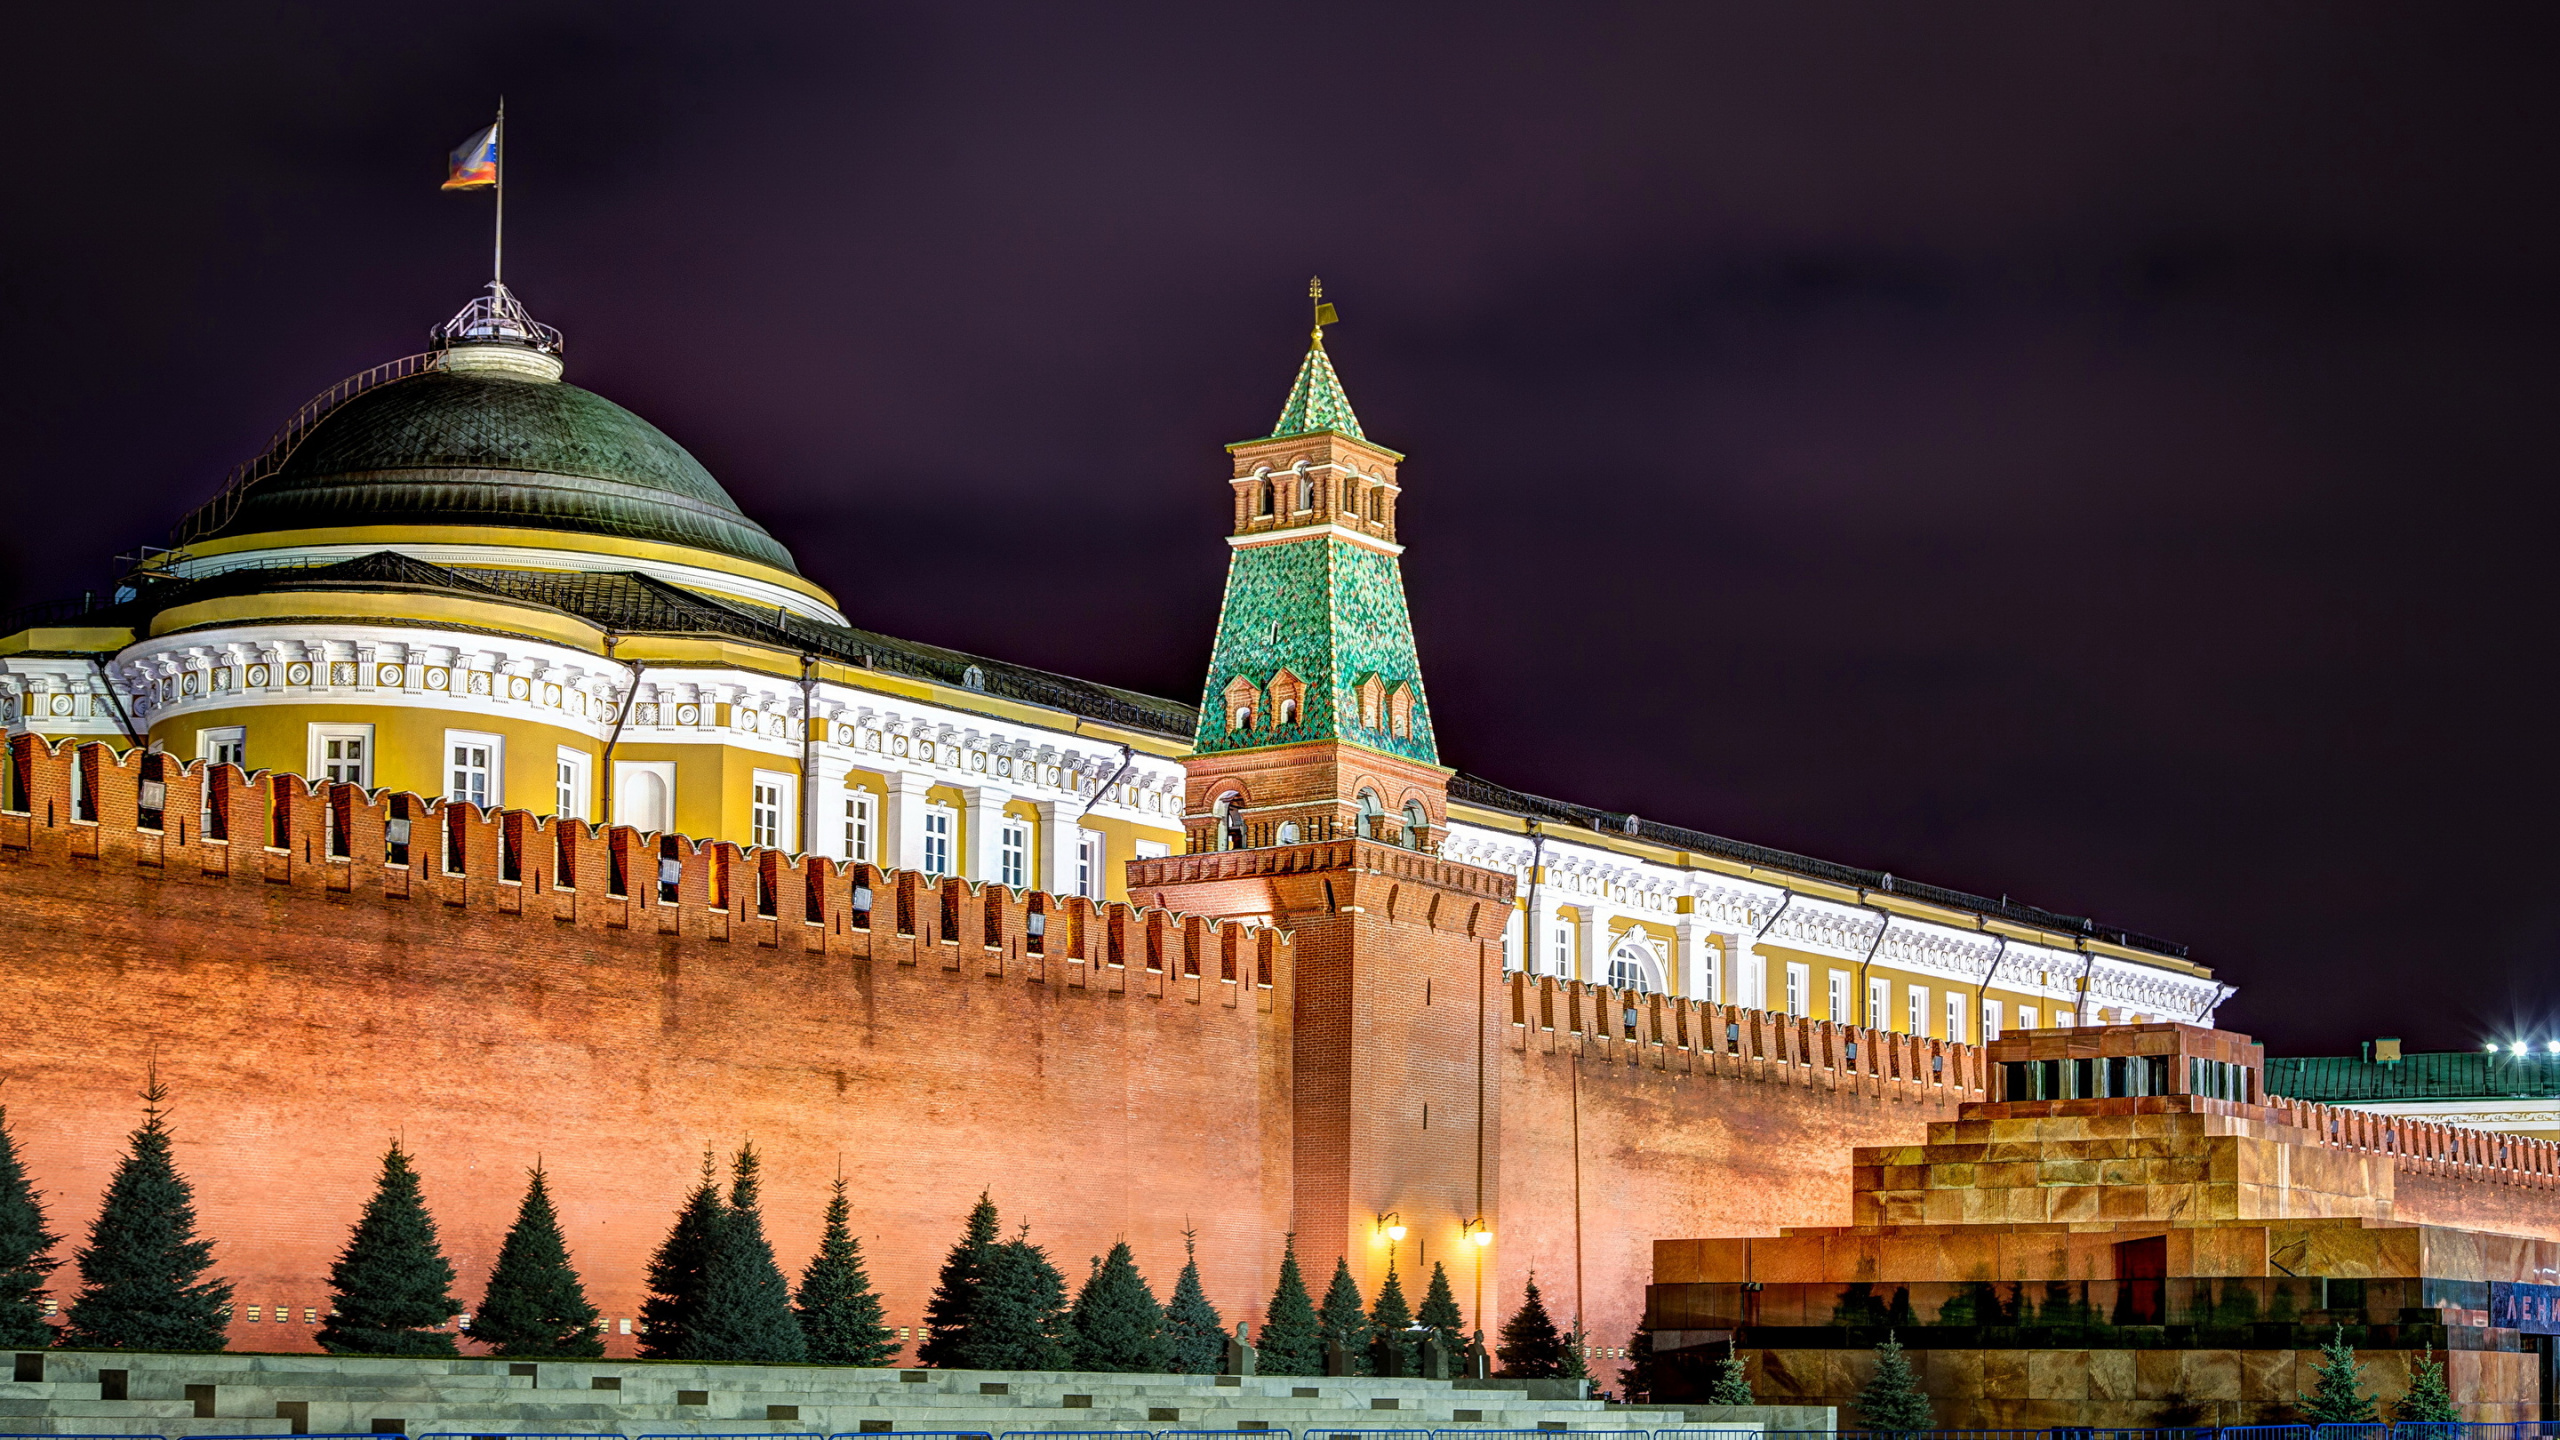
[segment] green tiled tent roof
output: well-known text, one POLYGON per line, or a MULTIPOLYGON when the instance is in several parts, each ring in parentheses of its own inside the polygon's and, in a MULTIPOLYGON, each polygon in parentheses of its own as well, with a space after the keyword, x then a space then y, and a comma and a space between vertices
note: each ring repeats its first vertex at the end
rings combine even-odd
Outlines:
POLYGON ((1323 345, 1322 332, 1318 328, 1271 437, 1275 438, 1326 430, 1337 431, 1360 439, 1366 439, 1323 345))
POLYGON ((221 535, 364 525, 484 525, 572 531, 702 548, 798 573, 789 551, 746 515, 709 472, 672 438, 618 404, 575 386, 492 375, 427 372, 362 393, 325 416, 277 473, 252 485, 221 535))

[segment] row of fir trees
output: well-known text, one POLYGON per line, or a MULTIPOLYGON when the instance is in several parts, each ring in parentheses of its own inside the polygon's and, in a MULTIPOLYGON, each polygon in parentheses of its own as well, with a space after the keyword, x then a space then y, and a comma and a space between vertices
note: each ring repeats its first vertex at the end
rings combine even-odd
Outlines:
MULTIPOLYGON (((224 1348, 233 1288, 212 1275, 212 1241, 197 1236, 192 1189, 175 1162, 165 1087, 154 1076, 144 1089, 144 1122, 129 1138, 87 1239, 71 1256, 81 1283, 54 1326, 45 1307, 59 1246, 0 1109, 0 1345, 202 1351, 224 1348)), ((793 1287, 779 1268, 760 1213, 760 1158, 750 1143, 731 1156, 725 1187, 712 1154, 650 1263, 640 1328, 643 1356, 666 1359, 882 1365, 901 1349, 868 1278, 842 1176, 826 1203, 820 1245, 793 1287)), ((943 1266, 928 1305, 918 1360, 928 1366, 1205 1374, 1224 1367, 1225 1324, 1205 1294, 1188 1231, 1185 1262, 1168 1301, 1159 1302, 1124 1241, 1097 1258, 1070 1302, 1065 1278, 1024 1226, 1005 1239, 994 1201, 983 1193, 943 1266)), ((333 1304, 316 1340, 336 1353, 456 1354, 450 1322, 465 1312, 410 1155, 396 1141, 384 1156, 376 1186, 330 1272, 333 1304)), ((1322 1375, 1332 1361, 1353 1373, 1417 1373, 1427 1335, 1453 1358, 1472 1353, 1445 1269, 1436 1263, 1417 1309, 1392 1264, 1373 1305, 1365 1302, 1346 1262, 1339 1258, 1321 1305, 1310 1294, 1291 1238, 1262 1321, 1257 1369, 1269 1375, 1322 1375)), ((544 1171, 536 1165, 480 1300, 459 1332, 507 1358, 601 1356, 604 1326, 573 1264, 544 1171)), ((1522 1309, 1503 1325, 1497 1355, 1506 1376, 1583 1376, 1581 1337, 1559 1332, 1532 1279, 1522 1309)))
MULTIPOLYGON (((0 1346, 212 1351, 225 1348, 233 1287, 211 1275, 213 1242, 198 1237, 192 1187, 176 1167, 164 1086, 154 1076, 144 1089, 145 1117, 113 1174, 87 1242, 70 1257, 81 1282, 56 1327, 46 1315, 60 1237, 51 1230, 0 1109, 0 1346)), ((822 1242, 793 1289, 781 1277, 758 1210, 759 1159, 750 1144, 734 1156, 725 1194, 708 1155, 701 1180, 651 1263, 643 1353, 658 1358, 882 1364, 900 1349, 867 1276, 841 1176, 826 1207, 822 1242)), ((464 1311, 409 1154, 396 1141, 385 1155, 375 1189, 330 1272, 333 1304, 315 1339, 332 1352, 407 1355, 456 1354, 455 1335, 442 1328, 464 1311)), ((593 1358, 603 1355, 603 1323, 575 1270, 543 1170, 537 1164, 476 1309, 460 1332, 505 1357, 593 1358)))

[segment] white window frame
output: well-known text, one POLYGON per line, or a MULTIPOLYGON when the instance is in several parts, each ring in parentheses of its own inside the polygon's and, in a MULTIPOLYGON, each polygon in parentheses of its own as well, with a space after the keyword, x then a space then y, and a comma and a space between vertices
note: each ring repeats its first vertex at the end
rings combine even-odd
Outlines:
POLYGON ((614 782, 613 801, 615 813, 608 822, 644 832, 668 833, 675 830, 677 766, 674 761, 615 761, 613 769, 614 782), (630 808, 632 799, 639 789, 637 782, 642 776, 654 776, 660 783, 665 795, 666 813, 658 817, 636 817, 630 808), (643 823, 653 818, 659 823, 643 823))
POLYGON ((1855 1017, 1849 1013, 1849 987, 1850 977, 1848 972, 1835 969, 1827 972, 1828 1019, 1837 1024, 1854 1024, 1855 1017))
POLYGON ((1135 857, 1139 859, 1164 858, 1171 856, 1172 847, 1169 842, 1157 840, 1137 839, 1133 843, 1135 857))
POLYGON ((1798 962, 1788 962, 1786 968, 1786 1014, 1799 1017, 1807 1016, 1810 996, 1810 965, 1798 962))
POLYGON ((940 877, 958 873, 953 867, 959 836, 959 814, 953 807, 929 802, 922 810, 920 869, 925 875, 940 877))
POLYGON ((1103 832, 1080 829, 1077 834, 1074 868, 1074 894, 1098 902, 1102 897, 1102 876, 1107 854, 1107 838, 1103 832))
POLYGON ((2066 1006, 2056 1006, 2053 1012, 2052 1019, 2056 1028, 2074 1028, 2077 1024, 2078 1018, 2074 1008, 2066 1006))
POLYGON ((442 746, 439 752, 439 769, 443 795, 447 800, 473 803, 486 810, 503 806, 505 793, 505 737, 492 733, 448 729, 443 732, 442 746), (473 746, 486 747, 485 788, 481 797, 457 793, 455 749, 473 746))
POLYGON ((1711 947, 1701 952, 1697 982, 1697 998, 1706 1003, 1721 1003, 1723 951, 1711 947))
POLYGON ((1906 1006, 1909 1022, 1909 1033, 1921 1037, 1927 1037, 1929 992, 1926 987, 1909 986, 1906 1006))
POLYGON ((1554 951, 1554 977, 1561 979, 1572 978, 1577 921, 1569 915, 1560 912, 1555 918, 1553 929, 1554 951))
POLYGON ((372 723, 355 724, 314 722, 307 725, 308 776, 314 780, 329 780, 371 788, 375 753, 374 737, 375 727, 372 723), (352 779, 331 773, 333 765, 327 754, 330 743, 354 741, 360 748, 352 779))
POLYGON ((197 732, 198 758, 209 765, 227 763, 237 765, 245 771, 246 726, 205 727, 197 732))
POLYGON ((1880 978, 1872 978, 1867 982, 1866 1013, 1862 1022, 1864 1028, 1890 1030, 1891 1013, 1890 1008, 1889 982, 1880 978))
POLYGON ((1966 1009, 1961 995, 1950 991, 1945 997, 1945 1017, 1946 1033, 1943 1038, 1952 1043, 1964 1043, 1966 1039, 1966 1009))
POLYGON ((561 819, 590 820, 593 803, 593 757, 583 750, 561 745, 555 752, 555 812, 561 819))
POLYGON ((2037 1007, 2022 1005, 2018 1009, 2018 1029, 2032 1031, 2039 1028, 2037 1007))
POLYGON ((1025 889, 1030 866, 1030 826, 1022 820, 1007 818, 998 821, 998 881, 1015 890, 1025 889))
POLYGON ((877 795, 866 789, 848 789, 844 798, 844 848, 842 858, 849 863, 876 863, 879 806, 877 795))
POLYGON ((2000 1038, 2003 1007, 2001 1002, 1986 999, 1982 1002, 1981 1039, 1986 1044, 2000 1038))
POLYGON ((750 773, 750 831, 752 843, 768 849, 789 850, 795 832, 794 823, 797 777, 784 772, 756 769, 750 773))

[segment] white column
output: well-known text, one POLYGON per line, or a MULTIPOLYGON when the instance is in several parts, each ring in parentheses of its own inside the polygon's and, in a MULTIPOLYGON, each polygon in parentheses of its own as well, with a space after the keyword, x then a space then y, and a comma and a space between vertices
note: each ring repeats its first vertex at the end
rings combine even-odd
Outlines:
POLYGON ((1675 924, 1674 960, 1676 973, 1671 986, 1673 994, 1692 999, 1704 998, 1708 992, 1704 970, 1708 963, 1706 944, 1709 936, 1704 924, 1694 915, 1680 917, 1675 924))
POLYGON ((1576 962, 1580 972, 1576 977, 1588 983, 1595 983, 1607 975, 1606 951, 1609 917, 1596 902, 1580 906, 1583 918, 1579 931, 1576 962))
POLYGON ((916 870, 924 865, 924 812, 932 779, 928 774, 908 771, 893 771, 886 774, 887 789, 880 847, 885 864, 890 868, 916 870))
POLYGON ((963 789, 966 806, 964 839, 966 850, 963 873, 966 878, 982 883, 997 878, 1000 870, 998 837, 1004 807, 1011 797, 1009 790, 988 786, 976 786, 963 789))
POLYGON ((1756 951, 1755 936, 1736 932, 1732 937, 1728 962, 1732 984, 1726 1002, 1747 1009, 1764 1010, 1768 1008, 1766 990, 1766 959, 1756 951))
POLYGON ((801 816, 802 850, 807 854, 824 856, 848 861, 843 820, 845 788, 844 783, 851 768, 850 758, 829 754, 826 747, 817 747, 812 758, 805 815, 801 816))
POLYGON ((1035 882, 1039 889, 1054 895, 1069 895, 1074 889, 1076 849, 1079 840, 1081 804, 1075 801, 1040 801, 1037 805, 1039 813, 1039 849, 1035 882))

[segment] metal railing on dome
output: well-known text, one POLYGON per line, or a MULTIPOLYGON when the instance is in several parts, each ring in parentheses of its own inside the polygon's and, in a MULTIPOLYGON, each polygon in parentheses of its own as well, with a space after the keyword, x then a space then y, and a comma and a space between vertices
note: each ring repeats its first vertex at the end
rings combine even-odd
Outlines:
POLYGON ((447 366, 447 354, 440 350, 402 357, 340 380, 305 403, 277 432, 261 452, 233 470, 218 495, 183 518, 172 532, 172 545, 181 547, 217 532, 235 516, 247 489, 280 470, 300 444, 325 417, 347 401, 383 384, 447 366))

